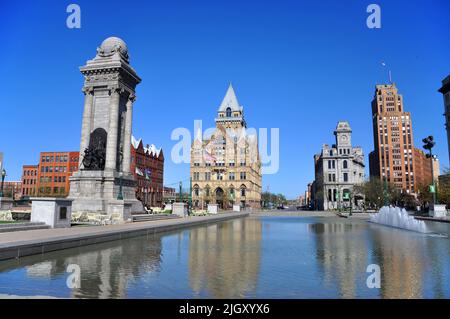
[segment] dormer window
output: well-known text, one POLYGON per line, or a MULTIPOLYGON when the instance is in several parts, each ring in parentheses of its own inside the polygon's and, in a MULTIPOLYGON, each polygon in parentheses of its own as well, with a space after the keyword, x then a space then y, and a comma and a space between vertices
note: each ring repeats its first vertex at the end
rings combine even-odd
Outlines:
POLYGON ((232 115, 231 110, 231 109, 229 106, 226 110, 226 117, 231 117, 231 113, 232 115))

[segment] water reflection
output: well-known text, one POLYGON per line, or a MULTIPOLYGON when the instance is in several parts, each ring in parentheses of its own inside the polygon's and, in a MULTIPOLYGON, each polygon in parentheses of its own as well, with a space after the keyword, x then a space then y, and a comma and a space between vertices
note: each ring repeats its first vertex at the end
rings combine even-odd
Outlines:
POLYGON ((21 288, 30 295, 36 294, 43 295, 40 287, 33 287, 33 282, 26 279, 37 279, 60 280, 59 291, 48 291, 60 296, 61 292, 68 291, 70 295, 63 297, 82 298, 127 298, 127 287, 128 283, 138 278, 145 273, 160 271, 162 247, 160 235, 148 238, 142 237, 87 246, 77 249, 70 249, 39 255, 22 258, 18 261, 8 261, 1 264, 0 272, 7 271, 18 266, 23 267, 26 271, 27 278, 16 288, 21 288), (70 289, 66 287, 65 282, 68 275, 67 268, 71 263, 79 266, 81 270, 81 283, 80 288, 70 289))
POLYGON ((33 295, 81 298, 283 298, 450 298, 450 239, 429 236, 368 223, 357 219, 282 217, 251 217, 145 237, 140 237, 53 252, 0 263, 0 294, 29 296, 33 295), (369 289, 366 285, 368 264, 378 264, 381 268, 381 289, 369 289), (81 288, 69 289, 65 283, 69 275, 66 271, 69 264, 78 264, 81 269, 81 288))
POLYGON ((428 240, 426 235, 381 226, 371 225, 372 230, 371 234, 373 246, 373 255, 374 263, 380 265, 382 273, 381 280, 381 297, 386 298, 422 298, 422 285, 423 277, 426 276, 424 264, 433 260, 429 260, 426 251, 426 241, 428 240))
POLYGON ((326 288, 330 288, 330 286, 336 286, 338 297, 345 298, 353 298, 357 297, 357 286, 366 270, 367 264, 367 246, 364 240, 364 232, 367 225, 360 223, 344 223, 340 221, 310 224, 310 230, 316 234, 316 257, 318 261, 317 265, 319 269, 323 274, 323 282, 326 288))
POLYGON ((197 296, 201 295, 206 290, 209 296, 215 298, 235 298, 244 297, 249 292, 254 291, 259 274, 261 243, 261 222, 256 219, 241 219, 231 222, 217 224, 206 227, 193 229, 189 235, 189 284, 197 296))
POLYGON ((364 222, 335 220, 330 219, 320 222, 309 225, 310 231, 315 234, 317 267, 321 271, 324 289, 335 288, 339 298, 369 298, 373 297, 390 298, 442 298, 449 295, 448 273, 450 242, 447 238, 437 238, 432 236, 364 222), (369 289, 366 285, 366 280, 369 275, 366 271, 368 264, 378 264, 381 269, 381 289, 369 289))

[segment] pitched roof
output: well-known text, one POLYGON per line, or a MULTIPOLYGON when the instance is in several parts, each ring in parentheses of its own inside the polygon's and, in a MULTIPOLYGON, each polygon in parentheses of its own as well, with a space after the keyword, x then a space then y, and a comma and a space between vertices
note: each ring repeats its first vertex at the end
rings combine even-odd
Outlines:
MULTIPOLYGON (((148 147, 144 147, 143 145, 143 148, 145 152, 157 157, 159 157, 161 153, 162 149, 162 148, 157 149, 155 145, 153 144, 152 144, 148 147)), ((134 149, 138 149, 140 144, 142 143, 142 139, 141 138, 137 139, 132 135, 131 138, 131 143, 134 148, 134 149)))
POLYGON ((226 112, 226 108, 230 107, 232 111, 242 111, 242 107, 239 103, 236 96, 235 92, 231 83, 230 84, 227 91, 225 96, 219 108, 219 112, 226 112))

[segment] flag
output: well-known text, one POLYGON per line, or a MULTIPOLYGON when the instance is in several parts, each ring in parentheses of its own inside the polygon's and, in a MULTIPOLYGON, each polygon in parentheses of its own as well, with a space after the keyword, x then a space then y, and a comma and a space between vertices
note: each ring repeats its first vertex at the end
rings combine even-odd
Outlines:
POLYGON ((140 176, 144 176, 143 172, 137 167, 135 169, 135 173, 139 175, 140 176))
POLYGON ((204 157, 205 161, 209 162, 213 161, 211 162, 216 162, 216 160, 217 160, 215 156, 214 156, 205 149, 204 152, 204 157))
POLYGON ((146 168, 145 171, 145 177, 146 179, 150 179, 151 177, 151 170, 150 168, 146 168))

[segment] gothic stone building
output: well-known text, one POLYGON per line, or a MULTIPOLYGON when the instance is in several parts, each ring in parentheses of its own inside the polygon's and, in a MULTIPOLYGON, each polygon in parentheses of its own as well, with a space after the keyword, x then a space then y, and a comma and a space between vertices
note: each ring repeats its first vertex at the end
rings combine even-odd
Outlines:
POLYGON ((315 166, 315 179, 314 192, 315 208, 321 210, 329 210, 350 207, 350 204, 353 209, 359 209, 363 202, 363 197, 359 194, 354 193, 353 186, 364 182, 364 156, 361 147, 352 147, 351 138, 352 131, 347 121, 339 121, 334 133, 336 137, 336 144, 331 146, 325 144, 322 148, 321 153, 314 156, 315 166))
POLYGON ((261 165, 256 134, 251 133, 247 128, 243 108, 238 101, 231 83, 218 111, 218 116, 215 120, 216 128, 212 134, 203 138, 200 130, 196 135, 191 148, 191 174, 193 190, 192 194, 193 204, 195 208, 206 208, 206 204, 218 204, 221 209, 230 209, 234 203, 244 207, 260 208, 261 203, 261 192, 262 186, 261 165))

